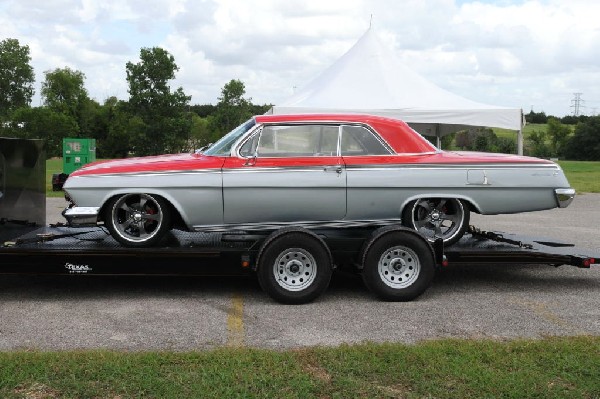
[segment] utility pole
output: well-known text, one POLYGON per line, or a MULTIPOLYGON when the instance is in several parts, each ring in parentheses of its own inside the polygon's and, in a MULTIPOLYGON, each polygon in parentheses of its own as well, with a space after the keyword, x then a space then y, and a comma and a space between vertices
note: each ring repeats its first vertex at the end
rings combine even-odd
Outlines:
POLYGON ((571 101, 571 106, 569 107, 573 109, 573 116, 577 117, 578 116, 580 115, 580 109, 583 105, 582 106, 583 101, 581 98, 582 93, 573 93, 574 97, 571 101))

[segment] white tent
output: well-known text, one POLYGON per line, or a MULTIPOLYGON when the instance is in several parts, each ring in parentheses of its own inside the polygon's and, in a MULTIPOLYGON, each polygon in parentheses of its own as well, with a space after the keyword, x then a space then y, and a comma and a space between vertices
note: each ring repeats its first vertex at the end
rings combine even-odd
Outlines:
POLYGON ((319 76, 292 96, 269 111, 275 114, 323 113, 365 113, 390 117, 405 121, 422 134, 432 136, 440 137, 471 126, 499 127, 518 131, 518 153, 522 155, 522 110, 518 108, 507 108, 478 103, 452 93, 432 83, 405 66, 391 49, 382 44, 370 28, 351 49, 319 76))

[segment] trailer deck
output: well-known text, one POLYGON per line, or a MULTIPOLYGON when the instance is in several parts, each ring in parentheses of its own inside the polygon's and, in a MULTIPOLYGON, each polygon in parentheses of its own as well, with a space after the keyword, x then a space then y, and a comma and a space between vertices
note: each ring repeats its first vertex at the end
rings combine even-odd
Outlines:
MULTIPOLYGON (((0 228, 0 274, 48 274, 157 275, 227 275, 247 273, 252 268, 254 260, 267 234, 236 232, 228 234, 206 233, 192 233, 175 230, 159 248, 126 248, 117 243, 102 227, 86 228, 76 228, 54 225, 45 227, 4 221, 0 228)), ((600 260, 600 252, 551 239, 498 232, 487 232, 471 227, 470 231, 457 243, 447 248, 436 248, 437 257, 444 260, 443 265, 499 263, 504 264, 531 264, 570 265, 586 269, 600 260)), ((352 230, 328 230, 314 231, 327 243, 338 266, 351 266, 371 230, 356 229, 352 230)))

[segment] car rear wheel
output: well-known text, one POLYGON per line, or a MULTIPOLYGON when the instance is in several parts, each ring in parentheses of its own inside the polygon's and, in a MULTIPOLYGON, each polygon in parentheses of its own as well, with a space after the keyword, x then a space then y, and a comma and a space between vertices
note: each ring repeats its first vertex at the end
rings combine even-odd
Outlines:
POLYGON ((418 231, 432 243, 437 238, 442 238, 446 246, 452 245, 460 239, 468 228, 470 217, 470 211, 464 202, 458 199, 452 198, 422 198, 408 204, 403 211, 403 224, 418 231))
POLYGON ((329 284, 332 274, 332 266, 331 259, 325 245, 321 240, 307 232, 290 231, 267 240, 259 257, 257 273, 260 285, 272 298, 282 303, 295 304, 300 304, 312 301, 325 291, 329 284))
POLYGON ((125 246, 132 247, 148 247, 157 244, 171 228, 171 213, 168 203, 161 197, 149 194, 138 193, 134 194, 127 194, 116 197, 110 200, 105 209, 104 222, 113 238, 125 246))

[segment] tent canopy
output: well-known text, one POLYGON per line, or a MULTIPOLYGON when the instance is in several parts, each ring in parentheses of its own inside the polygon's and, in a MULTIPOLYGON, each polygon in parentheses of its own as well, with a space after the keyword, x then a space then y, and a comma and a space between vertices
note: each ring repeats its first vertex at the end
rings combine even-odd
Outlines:
MULTIPOLYGON (((405 121, 421 134, 438 137, 474 126, 497 127, 520 131, 522 126, 522 110, 518 108, 506 108, 476 102, 450 92, 427 80, 404 65, 391 49, 382 44, 370 27, 352 48, 319 76, 282 103, 273 107, 270 112, 275 114, 322 113, 365 113, 390 117, 405 121)), ((519 153, 523 152, 521 139, 519 145, 519 153)))

